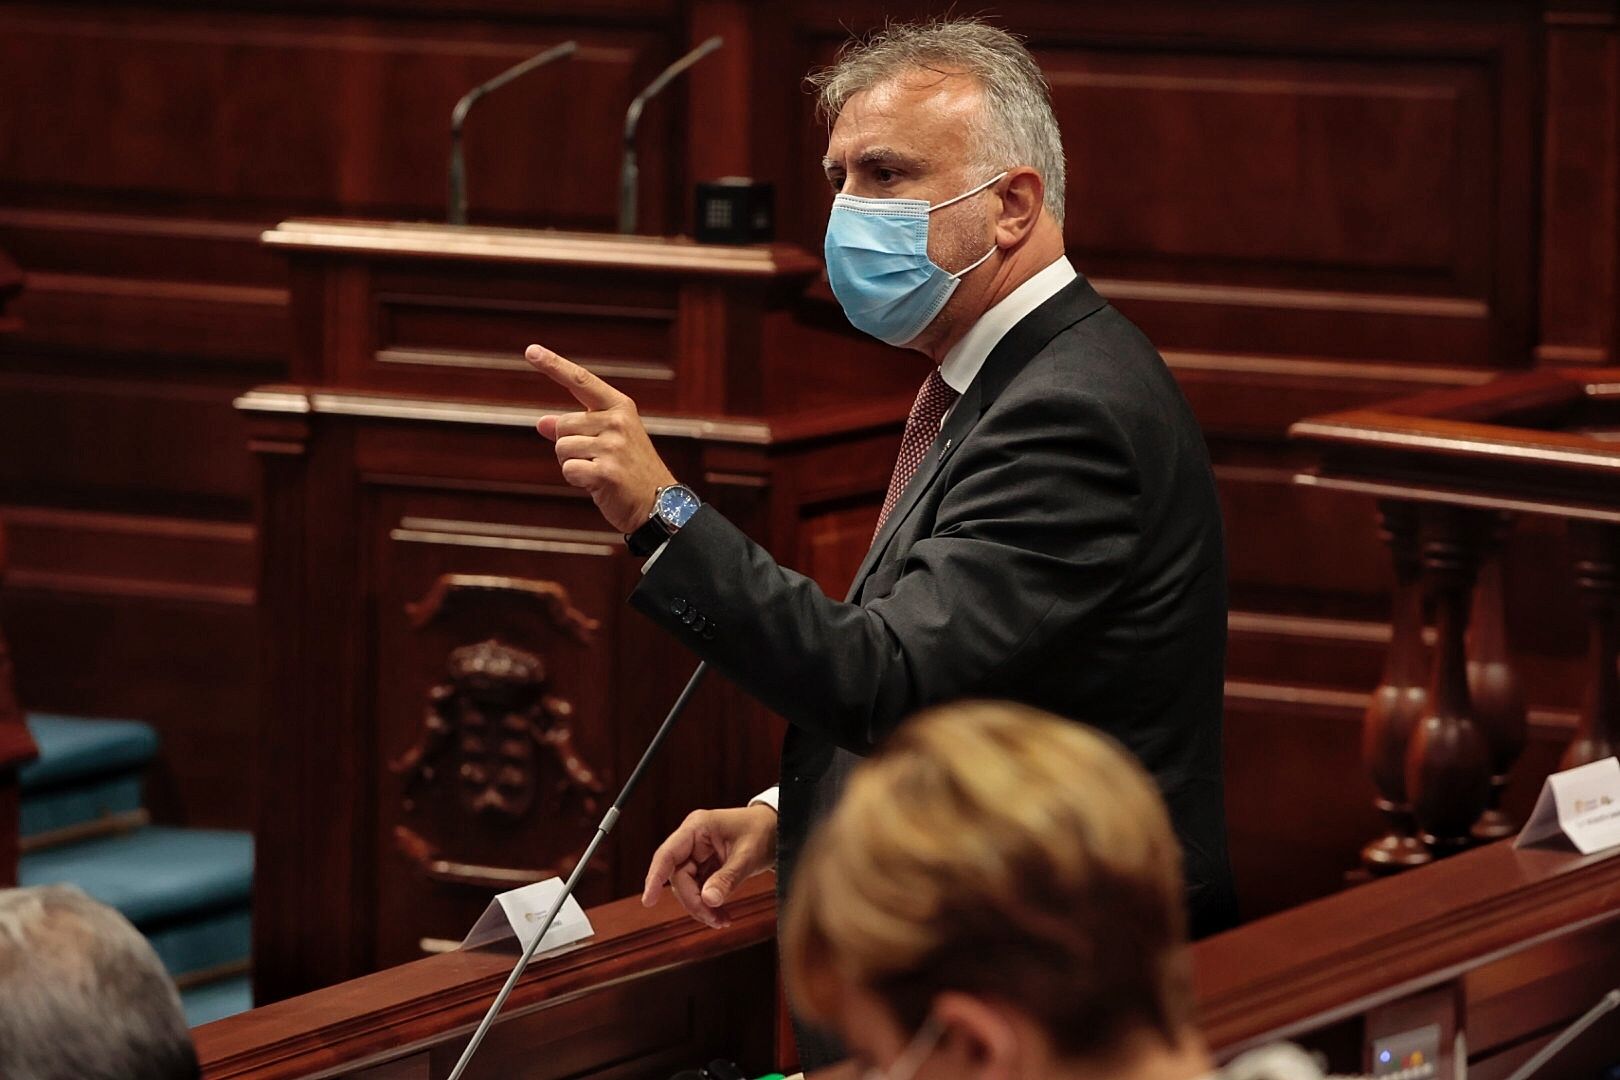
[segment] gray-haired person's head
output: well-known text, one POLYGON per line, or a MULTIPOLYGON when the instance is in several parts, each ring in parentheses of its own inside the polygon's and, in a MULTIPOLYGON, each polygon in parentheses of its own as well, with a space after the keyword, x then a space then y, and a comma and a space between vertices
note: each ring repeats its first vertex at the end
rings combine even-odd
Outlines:
POLYGON ((973 138, 986 174, 1018 166, 1030 166, 1043 177, 1045 208, 1060 227, 1064 219, 1066 168, 1059 127, 1053 112, 1049 85, 1032 55, 1017 36, 973 18, 950 18, 916 23, 894 23, 864 38, 846 43, 833 66, 809 75, 823 113, 831 123, 852 96, 914 70, 967 75, 975 79, 983 89, 983 106, 973 138))
POLYGON ((44 886, 0 890, 0 1078, 21 1080, 194 1080, 200 1072, 176 990, 151 946, 121 914, 70 886, 44 886))

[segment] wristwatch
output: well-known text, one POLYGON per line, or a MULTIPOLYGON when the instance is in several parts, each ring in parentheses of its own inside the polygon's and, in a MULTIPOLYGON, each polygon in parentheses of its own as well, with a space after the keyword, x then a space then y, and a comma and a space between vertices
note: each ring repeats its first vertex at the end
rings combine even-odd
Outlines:
POLYGON ((650 556, 665 542, 687 523, 701 506, 701 501, 692 489, 682 484, 673 484, 657 489, 653 509, 647 521, 633 532, 625 535, 625 541, 632 554, 644 558, 650 556))

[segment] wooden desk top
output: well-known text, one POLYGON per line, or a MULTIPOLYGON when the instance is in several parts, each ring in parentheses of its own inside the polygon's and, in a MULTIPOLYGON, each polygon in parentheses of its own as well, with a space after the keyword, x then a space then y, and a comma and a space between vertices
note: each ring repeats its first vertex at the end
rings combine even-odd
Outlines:
POLYGON ((1555 369, 1505 377, 1477 387, 1432 392, 1378 406, 1304 419, 1291 426, 1290 437, 1314 450, 1320 465, 1296 477, 1301 484, 1388 498, 1615 523, 1620 521, 1620 369, 1555 369))
MULTIPOLYGON (((194 1029, 193 1037, 208 1080, 251 1075, 257 1080, 303 1077, 406 1055, 424 1046, 465 1038, 473 1030, 516 962, 516 950, 484 949, 440 954, 252 1010, 194 1029)), ((655 908, 643 908, 638 897, 629 897, 590 909, 595 936, 575 947, 533 961, 502 1012, 503 1020, 565 1001, 592 988, 656 968, 690 963, 772 941, 775 933, 774 875, 763 875, 745 884, 732 908, 734 922, 718 932, 692 921, 667 891, 655 908)))
MULTIPOLYGON (((1516 850, 1505 840, 1402 876, 1371 883, 1236 929, 1193 946, 1195 992, 1208 1042, 1223 1058, 1252 1045, 1299 1036, 1575 932, 1620 919, 1620 849, 1584 857, 1565 850, 1516 850)), ((206 1077, 292 1078, 378 1062, 465 1037, 478 1020, 515 959, 512 953, 488 950, 434 956, 203 1026, 194 1033, 206 1077)), ((514 1017, 638 974, 770 944, 775 934, 774 879, 764 876, 746 884, 731 928, 714 932, 689 920, 669 896, 649 911, 634 897, 593 908, 591 914, 598 935, 579 947, 535 962, 514 993, 506 1015, 514 1017)), ((764 993, 764 987, 738 987, 738 993, 764 993)))
POLYGON ((340 219, 290 219, 263 233, 262 241, 269 246, 286 250, 483 262, 514 262, 575 267, 606 267, 674 275, 746 278, 807 278, 821 270, 821 261, 797 245, 782 243, 754 245, 701 244, 687 237, 655 237, 456 225, 427 222, 399 222, 340 219))
MULTIPOLYGON (((244 413, 270 417, 319 415, 493 428, 532 429, 539 415, 552 407, 578 408, 573 402, 558 396, 553 404, 541 402, 517 404, 472 400, 454 400, 363 390, 337 390, 295 385, 269 385, 253 389, 235 399, 234 406, 244 413)), ((727 417, 645 413, 641 418, 649 434, 658 437, 701 439, 709 442, 780 448, 843 436, 898 430, 910 409, 911 397, 890 395, 837 406, 826 406, 783 414, 727 417)), ((537 379, 534 384, 544 392, 546 386, 537 379)))
POLYGON ((1515 850, 1507 839, 1393 878, 1375 881, 1246 925, 1193 946, 1195 992, 1207 1038, 1223 1055, 1313 1029, 1453 978, 1466 971, 1582 927, 1620 918, 1620 848, 1585 857, 1568 850, 1515 850))

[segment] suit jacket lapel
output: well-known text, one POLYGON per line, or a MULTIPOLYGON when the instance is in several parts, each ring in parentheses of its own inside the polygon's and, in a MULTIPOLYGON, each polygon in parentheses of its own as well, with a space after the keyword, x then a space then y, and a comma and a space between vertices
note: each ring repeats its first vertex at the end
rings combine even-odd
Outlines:
POLYGON ((975 379, 954 406, 940 432, 879 533, 874 538, 845 598, 852 603, 907 516, 941 471, 941 467, 1012 378, 1059 333, 1100 309, 1106 303, 1082 275, 1051 297, 1009 330, 992 350, 975 379))

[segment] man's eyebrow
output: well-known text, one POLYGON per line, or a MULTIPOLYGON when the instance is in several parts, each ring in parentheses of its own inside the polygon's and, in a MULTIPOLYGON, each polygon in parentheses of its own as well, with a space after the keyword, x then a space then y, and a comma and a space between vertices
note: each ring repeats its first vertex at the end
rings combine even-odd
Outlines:
POLYGON ((871 147, 862 151, 856 158, 856 164, 862 166, 868 166, 888 164, 909 164, 912 160, 895 149, 887 147, 871 147))
MULTIPOLYGON (((860 152, 854 160, 855 167, 889 165, 911 165, 916 163, 911 158, 892 148, 879 146, 868 148, 860 152)), ((830 173, 844 168, 841 162, 825 155, 821 160, 823 171, 830 173)))

